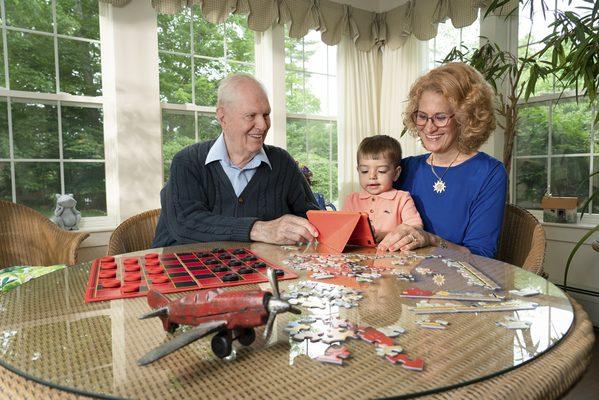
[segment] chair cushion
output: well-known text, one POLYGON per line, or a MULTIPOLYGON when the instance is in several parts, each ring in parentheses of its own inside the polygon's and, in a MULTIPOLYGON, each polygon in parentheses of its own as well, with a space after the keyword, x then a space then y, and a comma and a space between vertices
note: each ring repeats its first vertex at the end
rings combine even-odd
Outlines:
POLYGON ((6 292, 30 280, 49 273, 65 268, 67 265, 53 265, 51 266, 14 266, 0 270, 0 292, 6 292))

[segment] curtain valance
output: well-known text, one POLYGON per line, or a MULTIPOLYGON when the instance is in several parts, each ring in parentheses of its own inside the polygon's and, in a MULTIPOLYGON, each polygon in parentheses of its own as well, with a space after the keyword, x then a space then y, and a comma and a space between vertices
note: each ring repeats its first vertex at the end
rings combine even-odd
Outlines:
MULTIPOLYGON (((153 7, 160 13, 174 14, 194 4, 200 5, 203 18, 212 23, 223 23, 231 13, 247 15, 248 27, 255 31, 264 32, 275 23, 289 25, 289 35, 294 38, 301 38, 310 30, 320 31, 323 42, 329 45, 337 45, 343 35, 351 36, 359 50, 367 51, 376 46, 386 45, 393 49, 401 47, 409 36, 413 35, 420 40, 429 40, 436 36, 438 23, 449 19, 457 29, 470 25, 476 20, 478 9, 490 4, 493 0, 411 0, 387 12, 377 13, 328 0, 151 0, 153 7)), ((518 0, 511 0, 500 11, 499 15, 506 15, 518 5, 518 0)), ((117 6, 125 6, 132 0, 99 0, 117 6)))

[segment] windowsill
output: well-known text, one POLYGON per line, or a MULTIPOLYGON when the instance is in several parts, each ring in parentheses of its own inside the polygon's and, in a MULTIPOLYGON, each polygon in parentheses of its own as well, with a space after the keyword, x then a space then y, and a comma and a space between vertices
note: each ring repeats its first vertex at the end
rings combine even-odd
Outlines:
POLYGON ((115 230, 116 226, 112 225, 108 225, 106 226, 102 226, 86 227, 84 226, 79 228, 79 230, 73 232, 94 233, 107 232, 111 232, 115 230))
POLYGON ((557 223, 538 221, 544 226, 554 227, 561 228, 566 228, 581 229, 588 230, 593 228, 598 225, 597 224, 589 223, 581 223, 579 222, 574 224, 564 223, 557 223))
POLYGON ((538 210, 527 210, 532 214, 537 218, 537 219, 543 226, 559 228, 570 228, 575 229, 588 230, 593 228, 599 224, 599 215, 595 214, 593 215, 585 214, 582 223, 580 220, 576 223, 564 223, 544 222, 542 216, 542 211, 538 210))

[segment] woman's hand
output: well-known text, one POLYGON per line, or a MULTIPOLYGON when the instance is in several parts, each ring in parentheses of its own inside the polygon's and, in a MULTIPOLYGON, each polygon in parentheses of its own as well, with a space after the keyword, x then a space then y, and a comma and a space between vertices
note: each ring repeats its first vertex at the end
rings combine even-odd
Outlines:
POLYGON ((400 251, 410 250, 431 245, 430 241, 429 234, 420 227, 414 227, 409 225, 399 224, 395 229, 388 233, 380 243, 377 248, 382 251, 392 251, 402 250, 400 251))

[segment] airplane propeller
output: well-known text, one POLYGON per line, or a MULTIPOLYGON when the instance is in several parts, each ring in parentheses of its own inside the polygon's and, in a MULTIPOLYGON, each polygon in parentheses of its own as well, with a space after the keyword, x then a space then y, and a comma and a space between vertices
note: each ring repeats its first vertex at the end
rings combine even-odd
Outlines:
POLYGON ((264 333, 264 338, 266 341, 270 337, 276 315, 286 312, 291 312, 295 314, 301 314, 301 310, 293 306, 287 301, 281 299, 279 289, 278 282, 276 278, 275 270, 270 267, 267 271, 267 275, 272 291, 272 296, 269 300, 267 306, 267 310, 269 314, 264 333))

